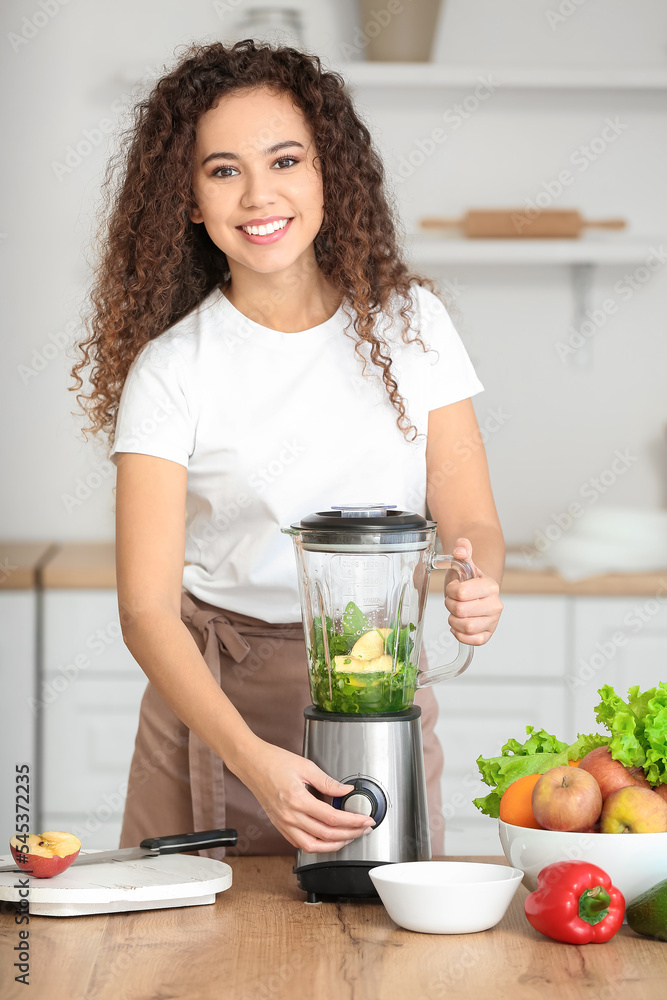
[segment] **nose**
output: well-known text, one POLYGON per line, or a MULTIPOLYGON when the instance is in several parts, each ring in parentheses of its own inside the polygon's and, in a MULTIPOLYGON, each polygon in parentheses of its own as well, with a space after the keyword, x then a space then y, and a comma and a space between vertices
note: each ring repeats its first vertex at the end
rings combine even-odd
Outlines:
POLYGON ((266 167, 259 166, 247 168, 245 176, 245 187, 241 200, 241 204, 244 209, 259 208, 273 204, 275 200, 275 190, 274 179, 266 167))

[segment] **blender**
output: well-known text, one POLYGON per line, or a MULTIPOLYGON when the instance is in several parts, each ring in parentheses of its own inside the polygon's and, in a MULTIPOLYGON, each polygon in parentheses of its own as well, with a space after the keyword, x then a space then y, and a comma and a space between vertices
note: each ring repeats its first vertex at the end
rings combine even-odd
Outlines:
POLYGON ((292 536, 296 558, 312 703, 305 709, 304 756, 340 782, 353 786, 353 791, 330 802, 336 808, 369 815, 376 821, 371 833, 332 853, 312 854, 299 849, 294 870, 299 884, 313 903, 323 897, 376 896, 368 871, 379 864, 426 860, 431 856, 421 729, 421 709, 413 703, 416 690, 461 674, 472 660, 473 647, 458 644, 458 654, 452 662, 423 671, 418 668, 430 571, 442 568, 454 569, 462 580, 473 577, 471 566, 448 555, 435 554, 436 522, 388 504, 356 504, 310 514, 281 531, 292 536))

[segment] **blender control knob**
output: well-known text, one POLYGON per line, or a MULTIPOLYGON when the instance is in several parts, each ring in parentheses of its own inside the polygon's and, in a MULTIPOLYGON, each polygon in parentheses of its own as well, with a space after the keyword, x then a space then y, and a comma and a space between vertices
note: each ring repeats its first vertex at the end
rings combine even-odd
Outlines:
POLYGON ((352 793, 345 798, 342 808, 346 811, 348 811, 363 815, 370 816, 373 814, 376 803, 371 801, 370 797, 366 794, 362 793, 352 793))
POLYGON ((336 808, 363 815, 369 816, 375 820, 375 828, 380 824, 386 813, 387 804, 385 794, 378 784, 366 778, 346 779, 343 784, 354 784, 354 790, 345 796, 333 799, 332 805, 336 808))

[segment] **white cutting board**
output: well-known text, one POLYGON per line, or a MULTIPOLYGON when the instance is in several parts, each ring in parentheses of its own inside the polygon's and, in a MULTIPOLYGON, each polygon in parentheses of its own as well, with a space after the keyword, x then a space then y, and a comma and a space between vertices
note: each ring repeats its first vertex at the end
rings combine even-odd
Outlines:
MULTIPOLYGON (((182 854, 171 854, 131 861, 101 863, 96 865, 72 866, 62 873, 49 879, 35 878, 20 872, 0 872, 0 900, 20 902, 18 879, 29 879, 29 914, 34 915, 70 916, 209 904, 215 903, 216 894, 229 888, 232 883, 232 870, 229 865, 213 859, 182 854)), ((0 864, 12 863, 12 854, 0 856, 0 864)), ((96 853, 87 849, 82 855, 96 853)))

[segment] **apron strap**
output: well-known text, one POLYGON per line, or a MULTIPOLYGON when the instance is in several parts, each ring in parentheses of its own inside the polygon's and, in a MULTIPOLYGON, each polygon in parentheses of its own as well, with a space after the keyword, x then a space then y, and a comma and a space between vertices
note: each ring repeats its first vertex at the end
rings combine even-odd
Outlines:
MULTIPOLYGON (((226 828, 226 806, 224 776, 224 761, 191 730, 189 730, 189 766, 194 832, 226 828)), ((221 653, 229 656, 237 663, 241 663, 251 650, 249 643, 221 609, 201 608, 187 591, 181 591, 181 618, 183 622, 197 630, 204 638, 204 658, 219 687, 222 687, 221 653)), ((267 623, 256 626, 246 625, 242 626, 244 634, 258 636, 279 636, 284 639, 303 639, 303 629, 300 623, 274 625, 267 623)), ((198 855, 220 860, 225 857, 225 847, 199 850, 198 855)))

